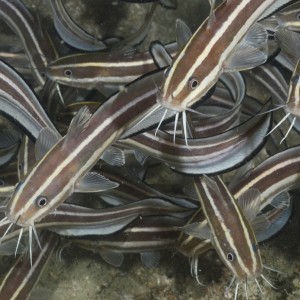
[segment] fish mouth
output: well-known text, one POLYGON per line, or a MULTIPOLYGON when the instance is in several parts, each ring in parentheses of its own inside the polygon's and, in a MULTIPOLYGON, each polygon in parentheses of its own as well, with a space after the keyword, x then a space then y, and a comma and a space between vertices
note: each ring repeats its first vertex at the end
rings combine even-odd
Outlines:
POLYGON ((5 215, 8 221, 9 221, 13 224, 17 225, 21 227, 28 227, 32 225, 31 223, 25 221, 27 220, 21 217, 23 216, 19 214, 13 214, 9 208, 10 207, 8 207, 5 213, 5 215))
POLYGON ((174 99, 173 95, 170 95, 172 96, 166 98, 164 97, 158 97, 157 99, 157 103, 162 107, 175 112, 178 113, 184 112, 186 109, 186 108, 181 106, 181 105, 176 104, 173 99, 174 99))

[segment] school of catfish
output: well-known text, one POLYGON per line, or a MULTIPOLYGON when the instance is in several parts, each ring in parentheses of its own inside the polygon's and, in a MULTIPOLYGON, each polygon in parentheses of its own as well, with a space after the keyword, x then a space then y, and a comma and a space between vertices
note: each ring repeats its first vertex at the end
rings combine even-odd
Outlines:
POLYGON ((251 284, 256 286, 258 298, 264 298, 265 289, 278 289, 271 279, 280 271, 265 262, 260 253, 260 243, 271 238, 286 225, 292 215, 292 198, 289 193, 300 186, 300 146, 297 140, 300 128, 300 1, 276 0, 245 0, 203 1, 203 7, 209 7, 206 18, 193 33, 182 19, 176 19, 174 41, 164 45, 158 38, 149 42, 146 38, 157 10, 177 10, 181 3, 174 0, 134 1, 148 8, 143 24, 133 33, 123 37, 97 37, 84 30, 81 24, 75 22, 63 0, 44 1, 43 5, 51 12, 52 31, 48 32, 42 25, 38 12, 19 0, 0 0, 0 18, 12 33, 1 32, 0 55, 0 193, 1 200, 0 221, 0 254, 16 256, 16 262, 0 281, 0 299, 28 299, 52 254, 69 243, 99 254, 108 263, 116 267, 121 266, 128 252, 139 254, 143 267, 158 267, 161 250, 175 251, 188 258, 191 274, 199 285, 199 299, 204 285, 199 258, 210 250, 215 250, 219 258, 231 273, 231 279, 223 290, 224 298, 249 298, 251 284), (148 170, 156 169, 158 179, 163 168, 168 168, 184 178, 181 186, 172 182, 172 177, 158 184, 149 184, 148 170))

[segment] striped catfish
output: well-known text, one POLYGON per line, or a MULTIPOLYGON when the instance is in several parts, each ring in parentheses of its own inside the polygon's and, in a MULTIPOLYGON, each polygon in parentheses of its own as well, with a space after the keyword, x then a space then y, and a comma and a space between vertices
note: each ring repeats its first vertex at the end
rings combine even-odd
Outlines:
MULTIPOLYGON (((280 192, 279 190, 275 198, 261 198, 261 192, 254 188, 249 188, 249 190, 245 189, 236 201, 242 213, 253 228, 257 242, 261 242, 268 239, 283 228, 291 216, 292 210, 291 200, 289 195, 286 191, 280 192)), ((202 208, 200 208, 185 225, 180 230, 182 231, 178 241, 177 247, 178 251, 191 259, 191 275, 196 278, 199 284, 201 284, 198 278, 198 257, 207 251, 213 248, 214 245, 211 241, 211 236, 207 233, 208 223, 206 219, 202 208)), ((194 198, 199 200, 199 196, 195 190, 194 198)))
POLYGON ((20 0, 0 0, 0 16, 17 35, 21 39, 30 62, 32 70, 37 82, 41 86, 43 86, 45 82, 45 72, 48 62, 57 58, 57 53, 46 31, 39 24, 38 20, 34 18, 25 6, 20 0))
MULTIPOLYGON (((250 68, 265 61, 266 55, 254 47, 252 43, 246 40, 239 44, 254 23, 264 14, 269 13, 270 6, 277 6, 285 1, 263 0, 232 0, 230 1, 224 1, 214 12, 214 19, 209 18, 200 26, 174 60, 160 89, 157 101, 164 107, 180 112, 185 110, 199 99, 205 95, 208 91, 217 81, 219 76, 223 71, 245 69, 250 68)), ((251 32, 250 36, 253 37, 251 32)))
MULTIPOLYGON (((231 73, 225 73, 221 75, 212 95, 197 108, 196 107, 197 113, 190 116, 198 138, 216 135, 219 129, 219 133, 226 131, 236 123, 240 116, 240 110, 242 101, 245 102, 244 100, 246 92, 246 85, 243 76, 238 72, 233 72, 231 73), (196 126, 198 122, 200 126, 196 126), (201 114, 204 116, 201 119, 201 114)), ((175 117, 175 121, 172 125, 174 140, 177 134, 176 128, 177 126, 175 117)), ((181 131, 184 135, 185 125, 181 123, 181 131)), ((164 129, 165 126, 161 128, 164 129)))
MULTIPOLYGON (((217 81, 221 73, 250 69, 265 62, 267 58, 267 41, 268 35, 263 26, 256 23, 257 20, 272 13, 278 7, 289 1, 287 0, 232 0, 230 1, 223 1, 210 15, 203 24, 199 27, 176 57, 165 73, 165 79, 159 90, 157 99, 157 103, 167 111, 172 109, 176 114, 176 119, 182 111, 183 123, 186 123, 186 110, 194 111, 189 107, 207 94, 217 81)), ((187 145, 187 136, 185 139, 187 145)))
MULTIPOLYGON (((80 88, 84 88, 89 89, 96 88, 102 91, 104 87, 116 88, 120 85, 123 85, 136 79, 144 74, 152 71, 157 68, 149 52, 138 52, 131 55, 127 55, 116 52, 84 53, 78 54, 74 54, 60 58, 50 63, 47 68, 47 76, 52 80, 60 84, 80 88)), ((177 49, 177 43, 173 43, 165 46, 173 55, 177 49)))
POLYGON ((93 235, 98 236, 111 234, 121 230, 126 226, 136 219, 148 216, 168 216, 183 219, 191 215, 195 210, 187 208, 171 203, 167 200, 155 198, 148 198, 125 205, 107 208, 94 209, 70 204, 63 204, 58 207, 56 211, 49 214, 33 227, 29 227, 25 228, 17 226, 12 228, 12 223, 4 217, 0 224, 1 244, 17 238, 15 250, 17 251, 23 234, 29 232, 29 249, 32 244, 33 233, 38 241, 37 229, 48 229, 57 233, 63 236, 78 236, 93 235))
MULTIPOLYGON (((217 86, 213 94, 207 102, 201 104, 201 107, 197 108, 203 113, 209 115, 214 115, 214 117, 208 118, 202 118, 198 116, 189 114, 190 122, 193 126, 195 131, 198 138, 207 137, 221 133, 233 127, 237 124, 241 114, 241 106, 233 100, 230 93, 227 89, 217 86)), ((174 122, 169 122, 166 124, 161 126, 161 130, 173 135, 178 136, 183 132, 183 127, 181 123, 177 127, 175 134, 174 129, 175 125, 174 122)))
POLYGON ((175 228, 182 226, 186 222, 184 218, 176 218, 164 216, 159 217, 155 216, 140 219, 131 224, 123 231, 112 235, 93 237, 84 237, 80 239, 75 239, 71 241, 78 246, 93 252, 99 253, 102 258, 108 263, 120 267, 124 260, 124 253, 140 253, 142 264, 147 267, 154 267, 158 265, 160 257, 159 250, 170 249, 174 248, 177 239, 179 235, 179 231, 175 228))
MULTIPOLYGON (((263 266, 255 234, 249 220, 243 212, 240 206, 236 201, 223 182, 220 177, 209 178, 208 176, 194 177, 195 189, 200 201, 203 212, 207 220, 207 224, 200 223, 192 223, 183 227, 183 231, 192 235, 205 239, 210 239, 221 260, 230 269, 233 274, 233 279, 230 285, 236 280, 235 299, 237 298, 239 283, 244 282, 246 294, 247 296, 247 280, 254 280, 258 285, 257 277, 261 277, 269 283, 262 273, 263 266)), ((248 214, 253 220, 260 210, 260 198, 255 196, 251 203, 246 204, 251 208, 248 214)), ((249 198, 244 200, 249 202, 249 198)))
POLYGON ((296 146, 280 152, 268 158, 240 179, 231 189, 231 191, 236 199, 240 197, 247 189, 252 188, 258 189, 261 193, 261 198, 264 203, 262 208, 270 203, 265 199, 272 199, 281 192, 295 189, 299 187, 300 179, 300 146, 296 146))
MULTIPOLYGON (((145 77, 128 86, 126 91, 121 92, 113 96, 100 107, 92 116, 86 108, 82 109, 73 120, 65 137, 59 139, 49 130, 44 130, 37 143, 39 149, 44 155, 22 181, 18 185, 9 203, 7 210, 7 216, 9 220, 22 226, 31 226, 51 212, 75 191, 81 191, 89 192, 98 190, 99 176, 92 172, 87 173, 98 160, 104 151, 144 115, 156 105, 155 100, 157 89, 155 83, 161 80, 162 72, 158 72, 150 76, 145 77)), ((152 121, 156 123, 157 119, 152 121)))

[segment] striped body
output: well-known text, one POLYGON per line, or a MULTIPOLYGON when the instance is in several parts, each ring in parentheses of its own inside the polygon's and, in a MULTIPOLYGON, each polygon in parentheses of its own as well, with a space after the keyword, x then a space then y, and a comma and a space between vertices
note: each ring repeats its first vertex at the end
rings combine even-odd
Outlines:
POLYGON ((231 190, 231 191, 235 198, 240 197, 248 188, 257 188, 261 193, 261 197, 265 204, 260 208, 262 209, 269 204, 265 199, 273 199, 275 196, 284 191, 288 191, 299 187, 300 179, 300 146, 294 147, 281 152, 269 158, 256 167, 249 175, 239 181, 231 190))
POLYGON ((155 102, 155 97, 157 90, 154 82, 161 80, 161 72, 153 75, 149 78, 145 78, 128 87, 128 92, 122 92, 110 98, 105 104, 101 106, 85 124, 79 128, 73 128, 73 132, 68 132, 67 136, 60 140, 33 168, 27 175, 22 183, 21 181, 10 201, 7 211, 7 216, 11 222, 16 223, 22 226, 28 226, 39 220, 52 211, 68 197, 73 193, 76 182, 80 180, 85 173, 96 163, 103 152, 121 135, 151 109, 155 102), (42 207, 38 206, 40 199, 46 200, 46 204, 42 207))
MULTIPOLYGON (((171 203, 163 199, 151 198, 138 201, 125 205, 107 208, 93 209, 71 204, 62 204, 56 211, 49 214, 40 222, 36 226, 37 229, 49 229, 63 236, 104 235, 112 234, 122 229, 134 220, 140 217, 142 218, 146 216, 160 216, 158 217, 170 216, 175 217, 181 220, 190 215, 195 211, 192 209, 188 209, 171 203)), ((10 224, 10 220, 5 220, 0 223, 0 234, 2 238, 2 242, 8 241, 17 237, 20 233, 21 228, 17 226, 10 232, 4 236, 5 233, 10 224)))
POLYGON ((104 236, 100 236, 96 238, 85 238, 78 240, 74 240, 75 244, 88 249, 92 249, 92 251, 101 253, 101 249, 107 249, 116 250, 125 253, 139 253, 144 251, 148 251, 161 249, 172 248, 175 246, 179 233, 176 227, 184 225, 185 220, 176 218, 166 217, 158 217, 154 216, 136 220, 135 222, 122 232, 119 232, 113 235, 104 236))
POLYGON ((175 59, 167 76, 160 90, 157 101, 164 107, 177 111, 183 111, 205 95, 209 90, 217 81, 226 60, 247 32, 253 23, 257 21, 262 14, 275 0, 232 0, 230 1, 224 1, 215 11, 215 17, 213 20, 207 19, 199 28, 175 59))
POLYGON ((254 233, 249 223, 244 216, 233 197, 219 177, 214 177, 215 184, 211 185, 211 180, 204 177, 195 178, 195 187, 209 226, 211 230, 211 239, 213 244, 221 259, 233 273, 235 278, 239 280, 245 280, 257 277, 262 271, 262 262, 254 233))
MULTIPOLYGON (((123 55, 117 52, 102 52, 98 53, 92 53, 76 54, 60 58, 47 66, 47 74, 51 80, 64 85, 87 89, 98 88, 106 84, 126 84, 136 79, 146 73, 153 71, 157 68, 149 52, 137 53, 133 55, 123 55)), ((174 54, 177 47, 175 43, 171 43, 165 47, 174 54)))

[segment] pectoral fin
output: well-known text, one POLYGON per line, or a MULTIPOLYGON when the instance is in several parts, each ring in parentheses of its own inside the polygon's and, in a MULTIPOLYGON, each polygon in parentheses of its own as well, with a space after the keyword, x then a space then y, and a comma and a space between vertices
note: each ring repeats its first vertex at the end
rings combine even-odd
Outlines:
POLYGON ((232 72, 245 70, 253 68, 262 64, 265 63, 268 57, 267 53, 264 51, 262 51, 248 43, 244 41, 240 42, 226 60, 223 66, 223 71, 226 72, 232 72))
POLYGON ((111 189, 118 187, 119 184, 111 181, 102 175, 98 173, 94 172, 89 172, 78 182, 76 183, 74 192, 86 193, 93 192, 98 192, 111 189))

